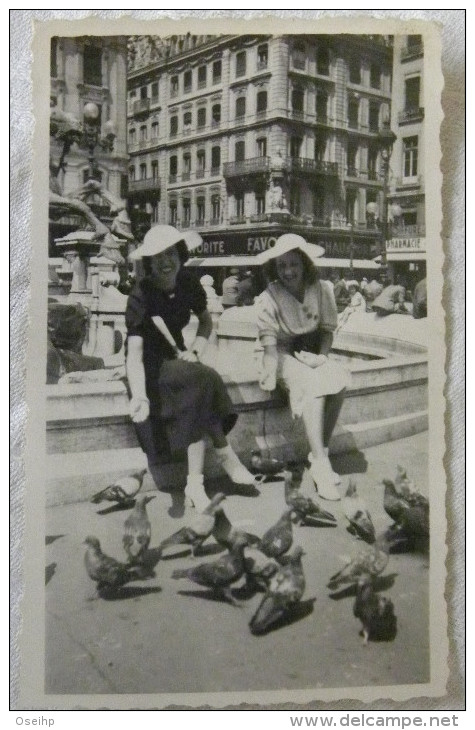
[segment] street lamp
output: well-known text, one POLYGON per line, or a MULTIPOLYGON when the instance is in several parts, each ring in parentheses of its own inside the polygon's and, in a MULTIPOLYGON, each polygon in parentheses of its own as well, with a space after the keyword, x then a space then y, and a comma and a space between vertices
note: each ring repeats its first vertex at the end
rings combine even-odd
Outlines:
POLYGON ((89 178, 93 180, 96 176, 97 170, 94 155, 95 149, 98 143, 105 151, 112 152, 116 135, 115 126, 112 120, 107 121, 104 127, 105 136, 101 137, 99 133, 100 121, 100 111, 98 106, 93 102, 88 102, 84 107, 84 145, 88 148, 89 178))
POLYGON ((388 228, 388 191, 389 165, 394 143, 397 138, 390 128, 389 118, 385 118, 383 122, 383 127, 379 130, 378 137, 378 144, 380 151, 382 164, 383 180, 383 200, 381 222, 381 239, 380 243, 381 259, 381 267, 385 273, 387 266, 387 252, 388 228))

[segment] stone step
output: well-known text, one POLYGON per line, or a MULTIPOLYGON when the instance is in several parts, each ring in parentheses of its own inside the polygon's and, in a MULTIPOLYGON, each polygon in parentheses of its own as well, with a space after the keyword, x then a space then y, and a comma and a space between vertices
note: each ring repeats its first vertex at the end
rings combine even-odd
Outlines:
MULTIPOLYGON (((46 473, 51 476, 46 483, 46 506, 52 506, 88 500, 92 495, 118 478, 147 466, 145 455, 140 448, 131 448, 49 454, 46 458, 46 473)), ((355 424, 347 424, 336 428, 331 445, 331 453, 336 455, 355 450, 360 450, 386 442, 400 439, 428 429, 428 411, 419 412, 355 424)), ((232 441, 234 447, 243 461, 248 462, 252 448, 268 449, 271 455, 302 460, 307 456, 308 446, 302 429, 293 421, 285 436, 277 430, 278 423, 268 422, 266 427, 244 440, 232 441)), ((184 462, 164 465, 161 469, 164 489, 180 488, 186 480, 186 471, 184 462)), ((212 455, 208 453, 205 469, 208 478, 214 478, 220 474, 220 469, 212 455)), ((143 491, 156 489, 151 477, 148 473, 144 479, 143 491)))

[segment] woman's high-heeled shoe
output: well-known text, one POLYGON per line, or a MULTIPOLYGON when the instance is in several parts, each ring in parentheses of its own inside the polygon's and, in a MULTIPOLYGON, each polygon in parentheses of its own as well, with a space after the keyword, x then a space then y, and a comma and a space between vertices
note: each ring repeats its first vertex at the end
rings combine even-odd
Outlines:
MULTIPOLYGON (((339 485, 342 483, 341 476, 336 472, 333 469, 330 461, 330 467, 333 475, 334 483, 335 485, 339 485)), ((308 456, 308 461, 311 465, 313 458, 313 454, 310 452, 308 456)), ((325 451, 327 457, 329 457, 329 447, 324 447, 324 451, 325 451)))
POLYGON ((255 476, 243 465, 229 444, 225 447, 215 449, 218 460, 224 470, 228 475, 233 483, 238 485, 255 486, 256 482, 255 476))
POLYGON ((341 497, 335 485, 333 473, 328 457, 325 456, 318 459, 312 458, 310 465, 310 473, 315 483, 319 497, 326 500, 337 501, 341 499, 341 497))

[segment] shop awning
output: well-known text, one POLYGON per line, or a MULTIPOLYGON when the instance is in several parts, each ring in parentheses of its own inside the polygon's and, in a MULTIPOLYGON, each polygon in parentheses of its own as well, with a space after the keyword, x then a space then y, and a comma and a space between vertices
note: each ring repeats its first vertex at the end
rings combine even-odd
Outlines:
MULTIPOLYGON (((313 261, 317 267, 335 268, 350 269, 350 259, 344 258, 327 258, 324 256, 313 261)), ((376 270, 380 268, 379 264, 376 260, 364 259, 353 259, 353 269, 369 269, 376 270)))
MULTIPOLYGON (((246 267, 260 265, 255 255, 237 255, 235 256, 203 257, 193 257, 188 260, 186 266, 193 267, 246 267)), ((314 259, 314 264, 318 267, 350 269, 350 260, 346 258, 326 258, 325 256, 314 259)), ((353 269, 361 269, 376 270, 380 268, 379 264, 375 260, 365 259, 353 259, 353 269)))
MULTIPOLYGON (((422 261, 426 261, 426 252, 400 252, 402 253, 387 252, 386 257, 388 262, 400 262, 402 263, 407 262, 422 261)), ((379 264, 381 261, 381 256, 378 256, 373 260, 379 264)))

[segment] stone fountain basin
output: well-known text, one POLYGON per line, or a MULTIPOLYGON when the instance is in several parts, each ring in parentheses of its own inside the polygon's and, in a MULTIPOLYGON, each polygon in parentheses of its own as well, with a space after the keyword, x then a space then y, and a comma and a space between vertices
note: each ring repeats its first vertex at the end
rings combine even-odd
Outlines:
MULTIPOLYGON (((428 369, 426 339, 426 320, 413 320, 411 316, 391 315, 382 321, 371 314, 353 314, 335 337, 331 357, 344 362, 353 375, 331 445, 331 453, 343 453, 411 435, 428 428, 428 369)), ((54 475, 49 503, 72 501, 71 492, 85 484, 92 473, 99 489, 101 479, 144 466, 145 458, 138 445, 128 413, 128 399, 123 382, 100 383, 47 386, 46 420, 48 472, 54 475)), ((255 352, 256 330, 252 306, 226 311, 218 321, 214 341, 207 349, 207 362, 221 373, 240 417, 230 436, 231 443, 244 461, 248 461, 251 449, 257 447, 292 458, 303 459, 309 451, 301 422, 291 418, 285 395, 279 391, 272 394, 262 392, 257 383, 257 360, 255 352)), ((164 465, 164 481, 184 478, 184 466, 181 462, 177 478, 176 465, 164 465)), ((210 455, 206 465, 208 475, 215 475, 217 466, 210 455)), ((187 336, 192 339, 197 323, 191 322, 187 336)))

